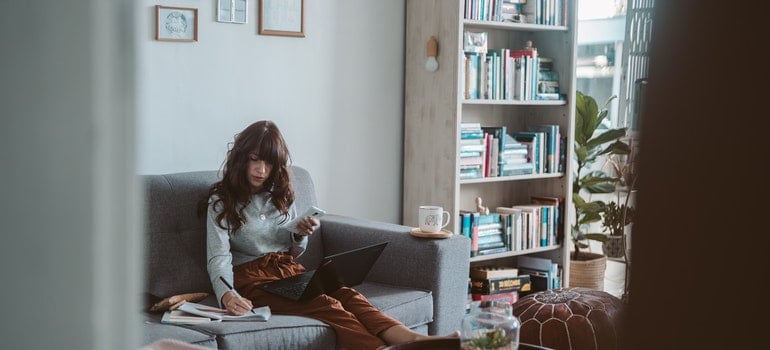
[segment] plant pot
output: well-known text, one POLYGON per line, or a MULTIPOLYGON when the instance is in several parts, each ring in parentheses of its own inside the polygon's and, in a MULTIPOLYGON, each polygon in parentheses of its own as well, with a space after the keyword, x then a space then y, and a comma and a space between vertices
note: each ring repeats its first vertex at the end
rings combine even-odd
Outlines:
POLYGON ((602 248, 604 253, 607 257, 614 258, 622 258, 624 255, 624 240, 623 236, 617 235, 607 235, 607 241, 602 243, 602 248))
MULTIPOLYGON (((602 254, 587 252, 581 252, 580 256, 581 260, 570 259, 569 278, 569 287, 580 287, 603 291, 604 289, 604 282, 606 267, 607 257, 602 254)), ((572 251, 571 255, 575 254, 572 251)))

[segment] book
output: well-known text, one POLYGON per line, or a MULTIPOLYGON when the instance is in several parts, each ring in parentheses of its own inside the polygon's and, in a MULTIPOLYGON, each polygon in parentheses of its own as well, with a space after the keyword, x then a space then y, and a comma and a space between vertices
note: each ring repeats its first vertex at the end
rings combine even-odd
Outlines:
POLYGON ((546 153, 545 147, 546 145, 546 136, 544 132, 528 131, 518 131, 513 134, 514 139, 522 143, 527 143, 531 144, 531 151, 530 153, 532 162, 534 165, 534 173, 545 173, 546 153))
POLYGON ((519 291, 528 291, 531 287, 531 276, 526 274, 522 274, 514 277, 507 277, 488 279, 481 279, 471 278, 471 293, 490 294, 494 294, 502 292, 519 291))
POLYGON ((521 273, 530 275, 533 290, 536 291, 551 289, 554 284, 554 280, 556 276, 552 274, 555 270, 553 266, 553 262, 549 259, 530 256, 522 256, 518 258, 518 267, 521 273))
POLYGON ((559 125, 551 124, 539 124, 537 125, 532 125, 528 126, 529 131, 537 132, 541 132, 545 134, 545 160, 544 158, 545 170, 548 173, 558 173, 558 158, 559 136, 559 125))
POLYGON ((539 196, 533 195, 531 198, 531 203, 536 204, 546 205, 551 206, 553 214, 550 219, 552 224, 553 230, 548 233, 554 236, 549 236, 549 241, 551 245, 556 244, 561 244, 564 236, 564 198, 560 197, 546 196, 539 196))
POLYGON ((508 247, 504 245, 501 246, 492 248, 479 249, 478 253, 477 251, 477 256, 488 255, 502 253, 509 251, 508 247))
POLYGON ((267 321, 271 316, 271 311, 269 306, 254 307, 251 312, 246 313, 242 315, 231 315, 224 309, 191 302, 185 302, 178 306, 174 311, 176 310, 184 312, 193 316, 205 317, 212 320, 227 321, 267 321))
POLYGON ((499 265, 487 265, 481 266, 471 267, 470 272, 470 277, 478 279, 489 279, 505 277, 515 277, 519 276, 518 269, 515 267, 499 265))
POLYGON ((510 291, 508 292, 504 292, 493 294, 471 293, 471 299, 474 301, 503 301, 512 304, 518 301, 519 294, 518 291, 510 291))
POLYGON ((166 310, 161 319, 161 323, 174 324, 194 324, 214 322, 220 322, 221 320, 217 319, 213 319, 208 317, 198 316, 179 310, 166 310))
POLYGON ((478 243, 478 229, 480 213, 476 212, 471 212, 470 232, 471 246, 470 257, 474 257, 478 254, 479 250, 478 243))
POLYGON ((478 91, 479 93, 478 87, 479 67, 480 63, 479 58, 479 54, 475 52, 466 52, 465 57, 465 64, 464 66, 465 70, 464 74, 465 78, 464 91, 464 95, 465 99, 479 99, 478 91))
POLYGON ((541 205, 533 204, 522 204, 518 205, 514 205, 513 208, 522 210, 523 226, 522 236, 524 244, 523 248, 528 249, 535 248, 540 246, 541 228, 542 221, 541 220, 541 205))
POLYGON ((522 214, 522 210, 517 208, 505 207, 498 207, 494 210, 501 215, 508 215, 507 228, 510 231, 508 240, 508 244, 511 251, 517 251, 525 248, 523 237, 524 237, 524 228, 522 214))
POLYGON ((466 211, 462 211, 459 213, 461 220, 461 234, 466 237, 471 238, 470 229, 471 213, 466 211))
POLYGON ((530 279, 530 291, 528 292, 521 291, 522 295, 528 294, 530 292, 534 292, 548 290, 550 285, 549 281, 548 272, 545 272, 536 270, 532 270, 525 268, 520 268, 521 273, 526 274, 530 279))
POLYGON ((481 128, 485 132, 492 135, 493 139, 493 143, 491 149, 492 151, 489 157, 492 167, 493 171, 491 176, 499 176, 499 168, 502 163, 500 156, 505 149, 506 139, 508 137, 507 132, 507 126, 486 126, 481 128))

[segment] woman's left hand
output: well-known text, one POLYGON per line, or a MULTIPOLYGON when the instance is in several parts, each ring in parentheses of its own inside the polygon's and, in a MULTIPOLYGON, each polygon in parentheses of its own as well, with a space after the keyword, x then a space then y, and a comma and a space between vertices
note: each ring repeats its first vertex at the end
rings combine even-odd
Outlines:
POLYGON ((309 216, 305 216, 302 220, 297 221, 297 226, 298 234, 304 236, 309 236, 320 226, 320 222, 317 218, 309 216))

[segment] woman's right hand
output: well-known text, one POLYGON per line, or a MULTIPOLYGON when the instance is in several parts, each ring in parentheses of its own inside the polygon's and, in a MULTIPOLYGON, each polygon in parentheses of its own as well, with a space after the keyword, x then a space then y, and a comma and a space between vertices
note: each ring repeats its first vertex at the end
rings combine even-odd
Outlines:
POLYGON ((232 291, 228 291, 223 295, 222 299, 222 303, 226 310, 230 313, 234 315, 242 315, 252 310, 253 306, 252 302, 248 299, 241 297, 232 291))

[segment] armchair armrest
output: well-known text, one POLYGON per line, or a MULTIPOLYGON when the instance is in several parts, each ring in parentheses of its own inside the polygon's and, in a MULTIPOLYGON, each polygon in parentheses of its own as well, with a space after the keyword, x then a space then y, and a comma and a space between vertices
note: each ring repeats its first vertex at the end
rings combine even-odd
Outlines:
POLYGON ((461 321, 465 313, 468 289, 470 239, 457 234, 445 239, 418 238, 408 234, 412 227, 338 215, 326 215, 321 226, 322 240, 325 255, 332 254, 385 241, 389 243, 367 277, 368 281, 432 291, 433 298, 434 320, 429 326, 429 334, 444 335, 460 329, 461 321))

